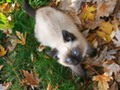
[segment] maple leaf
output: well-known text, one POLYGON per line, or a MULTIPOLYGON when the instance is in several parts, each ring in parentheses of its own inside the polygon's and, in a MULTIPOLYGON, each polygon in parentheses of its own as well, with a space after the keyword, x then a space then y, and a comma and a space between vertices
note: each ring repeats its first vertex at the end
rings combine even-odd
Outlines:
POLYGON ((81 20, 94 20, 95 16, 95 15, 96 14, 92 13, 96 11, 96 9, 94 6, 90 6, 86 5, 83 9, 80 15, 81 20))
POLYGON ((115 59, 115 56, 112 55, 117 53, 117 51, 113 49, 114 50, 109 50, 108 52, 108 47, 106 46, 101 52, 99 57, 95 58, 96 60, 94 61, 100 62, 104 62, 106 59, 109 60, 115 59))
POLYGON ((23 74, 25 77, 25 78, 26 79, 22 80, 22 84, 26 84, 31 86, 33 88, 37 86, 38 86, 39 82, 38 79, 34 78, 32 71, 30 74, 28 71, 22 70, 23 74))
POLYGON ((97 81, 98 83, 98 90, 108 90, 109 86, 108 82, 113 78, 109 76, 105 73, 102 75, 98 75, 93 77, 93 81, 97 81))
POLYGON ((18 39, 13 40, 17 43, 22 44, 20 45, 25 45, 26 43, 26 32, 23 36, 23 33, 21 33, 17 31, 16 32, 18 39))
POLYGON ((106 72, 109 76, 112 76, 113 72, 115 76, 119 73, 117 72, 120 72, 120 66, 114 62, 112 61, 113 62, 109 61, 107 61, 103 63, 103 67, 105 68, 106 72))
POLYGON ((4 3, 0 5, 0 12, 7 14, 8 14, 14 11, 15 10, 16 10, 21 6, 17 3, 13 3, 13 4, 6 2, 8 3, 4 3))
POLYGON ((7 52, 7 50, 5 50, 5 49, 0 43, 0 57, 4 56, 7 52))
POLYGON ((110 42, 112 38, 111 38, 112 32, 113 32, 113 25, 110 22, 103 22, 100 24, 100 28, 99 29, 100 29, 99 31, 97 31, 97 33, 102 39, 104 39, 105 41, 110 42), (100 31, 100 30, 102 30, 100 31))

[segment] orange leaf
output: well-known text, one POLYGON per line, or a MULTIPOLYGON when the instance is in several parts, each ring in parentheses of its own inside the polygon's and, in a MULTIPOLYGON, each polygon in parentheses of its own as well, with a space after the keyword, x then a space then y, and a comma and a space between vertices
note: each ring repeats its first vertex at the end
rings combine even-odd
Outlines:
POLYGON ((93 81, 97 81, 98 83, 98 90, 108 90, 109 86, 108 82, 113 78, 109 76, 105 73, 102 75, 98 75, 93 77, 93 81))
POLYGON ((96 14, 92 13, 96 11, 96 8, 94 6, 90 6, 86 5, 86 6, 81 13, 80 17, 83 21, 84 20, 88 19, 86 20, 90 19, 88 20, 94 20, 95 16, 95 15, 96 14))
POLYGON ((23 74, 25 77, 24 81, 23 79, 23 84, 26 84, 32 86, 30 87, 37 86, 38 86, 39 82, 38 79, 34 78, 32 71, 30 74, 28 71, 22 70, 23 74))
POLYGON ((26 43, 26 32, 24 36, 23 33, 21 33, 17 31, 16 32, 16 33, 18 37, 18 39, 15 39, 15 42, 21 44, 21 45, 25 45, 26 43))
POLYGON ((5 49, 1 44, 0 46, 0 57, 4 56, 7 52, 7 50, 5 50, 5 49))

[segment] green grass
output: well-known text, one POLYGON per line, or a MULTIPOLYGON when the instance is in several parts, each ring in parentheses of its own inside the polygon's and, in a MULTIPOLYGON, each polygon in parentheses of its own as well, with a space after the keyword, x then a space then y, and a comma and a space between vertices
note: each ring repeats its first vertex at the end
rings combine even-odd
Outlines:
MULTIPOLYGON (((12 90, 31 90, 29 86, 21 86, 21 82, 20 82, 24 77, 21 70, 25 69, 23 70, 33 71, 37 73, 39 78, 40 78, 39 87, 38 86, 37 90, 46 90, 47 86, 49 83, 54 87, 59 86, 58 90, 84 90, 82 89, 78 89, 81 87, 80 83, 80 78, 78 77, 72 76, 71 70, 62 66, 56 62, 56 60, 46 58, 46 52, 50 49, 46 49, 42 52, 38 52, 36 49, 39 45, 39 44, 35 38, 34 35, 34 19, 26 14, 22 7, 21 7, 19 11, 16 11, 13 13, 14 17, 14 24, 13 33, 14 35, 16 31, 19 31, 23 33, 27 32, 27 38, 26 43, 27 44, 23 45, 18 44, 14 52, 13 52, 2 58, 0 58, 0 65, 4 65, 4 66, 0 72, 0 82, 2 83, 6 81, 7 82, 12 82, 13 86, 9 89, 12 90), (31 55, 33 55, 34 59, 34 61, 31 60, 31 55)), ((36 0, 32 1, 32 0, 30 2, 33 7, 36 7, 48 5, 49 0, 36 0)), ((22 5, 23 1, 19 0, 18 2, 22 5)), ((86 90, 91 90, 89 89, 83 89, 86 90)))

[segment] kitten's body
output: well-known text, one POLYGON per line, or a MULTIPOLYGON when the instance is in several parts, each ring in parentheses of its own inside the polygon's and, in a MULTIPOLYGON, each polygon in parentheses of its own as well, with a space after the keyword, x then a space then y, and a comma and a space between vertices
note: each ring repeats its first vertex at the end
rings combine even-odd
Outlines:
POLYGON ((57 52, 53 51, 51 53, 53 57, 57 56, 58 60, 59 63, 65 66, 69 67, 76 73, 81 76, 84 76, 85 73, 81 67, 80 63, 82 58, 87 54, 88 49, 90 49, 90 48, 86 40, 83 36, 79 31, 75 24, 73 22, 71 18, 63 13, 62 12, 50 7, 46 7, 40 8, 36 10, 32 9, 28 3, 29 0, 25 0, 25 4, 24 6, 26 10, 31 16, 35 17, 35 36, 39 42, 41 42, 43 45, 51 47, 51 49, 55 49, 56 51, 57 52), (77 51, 77 54, 74 55, 74 52, 77 51))

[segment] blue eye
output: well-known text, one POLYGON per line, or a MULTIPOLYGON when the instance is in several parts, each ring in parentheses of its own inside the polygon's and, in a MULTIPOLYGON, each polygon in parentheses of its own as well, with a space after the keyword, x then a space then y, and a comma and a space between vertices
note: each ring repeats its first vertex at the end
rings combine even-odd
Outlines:
POLYGON ((79 54, 78 50, 74 50, 73 53, 73 55, 78 55, 79 54))
POLYGON ((67 58, 66 61, 67 62, 71 63, 69 62, 71 62, 71 58, 67 58))

